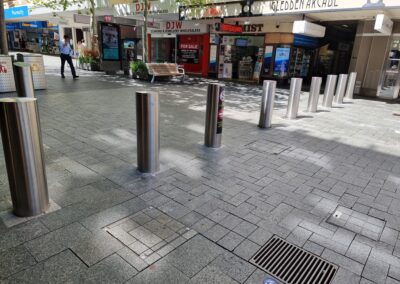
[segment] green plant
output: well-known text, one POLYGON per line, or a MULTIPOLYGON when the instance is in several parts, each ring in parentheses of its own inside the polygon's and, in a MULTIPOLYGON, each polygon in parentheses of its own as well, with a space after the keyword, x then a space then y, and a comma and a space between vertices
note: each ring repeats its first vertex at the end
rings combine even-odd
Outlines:
POLYGON ((148 71, 147 67, 145 63, 141 61, 133 61, 135 62, 130 62, 130 67, 134 73, 147 74, 148 72, 148 71))

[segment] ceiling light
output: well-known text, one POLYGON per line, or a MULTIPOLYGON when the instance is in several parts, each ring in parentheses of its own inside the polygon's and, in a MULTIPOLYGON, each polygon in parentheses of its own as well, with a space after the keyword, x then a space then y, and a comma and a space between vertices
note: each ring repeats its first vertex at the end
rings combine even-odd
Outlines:
POLYGON ((248 18, 244 23, 245 25, 249 25, 250 24, 250 20, 248 18))

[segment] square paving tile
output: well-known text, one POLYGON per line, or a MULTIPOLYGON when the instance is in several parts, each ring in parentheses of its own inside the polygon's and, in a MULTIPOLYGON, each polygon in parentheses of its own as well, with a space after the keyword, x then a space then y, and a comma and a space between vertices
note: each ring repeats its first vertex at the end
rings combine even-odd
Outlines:
POLYGON ((382 233, 386 224, 386 222, 377 218, 364 214, 342 206, 338 206, 332 215, 328 218, 327 222, 329 223, 356 233, 377 241, 379 240, 382 233))

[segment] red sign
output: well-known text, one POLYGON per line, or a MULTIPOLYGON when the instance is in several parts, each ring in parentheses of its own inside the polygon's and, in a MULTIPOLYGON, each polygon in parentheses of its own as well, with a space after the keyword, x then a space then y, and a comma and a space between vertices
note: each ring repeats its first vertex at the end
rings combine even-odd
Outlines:
POLYGON ((230 25, 231 24, 218 23, 216 27, 216 30, 222 32, 240 33, 244 32, 242 26, 230 25))
POLYGON ((111 15, 107 15, 103 16, 104 23, 105 22, 112 22, 113 20, 113 16, 111 15))
POLYGON ((180 44, 179 48, 182 49, 199 49, 199 45, 196 43, 197 44, 184 43, 180 43, 180 44))
POLYGON ((173 30, 177 29, 177 30, 182 28, 182 21, 169 21, 167 22, 166 23, 166 29, 169 30, 173 30))

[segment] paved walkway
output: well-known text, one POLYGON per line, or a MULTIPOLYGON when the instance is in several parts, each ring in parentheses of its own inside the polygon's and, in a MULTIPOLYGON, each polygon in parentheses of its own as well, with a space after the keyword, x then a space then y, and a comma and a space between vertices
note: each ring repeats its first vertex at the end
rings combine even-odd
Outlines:
MULTIPOLYGON (((81 80, 61 79, 55 59, 46 57, 48 90, 37 92, 40 110, 50 196, 56 211, 30 220, 9 218, 11 206, 3 152, 0 157, 0 249, 0 282, 16 283, 262 283, 269 275, 247 262, 274 234, 339 266, 333 283, 400 283, 400 163, 399 156, 400 118, 391 114, 399 109, 397 104, 358 99, 315 114, 301 113, 299 119, 291 121, 283 118, 287 102, 285 91, 280 91, 276 104, 272 130, 257 129, 261 87, 227 83, 222 149, 216 151, 202 147, 204 129, 206 81, 194 79, 182 85, 176 82, 150 84, 121 77, 81 71, 81 80), (160 92, 161 172, 154 176, 143 176, 136 172, 135 91, 144 89, 160 92), (337 219, 330 216, 337 211, 344 215, 337 219)), ((307 97, 304 93, 300 107, 304 110, 307 97)))

